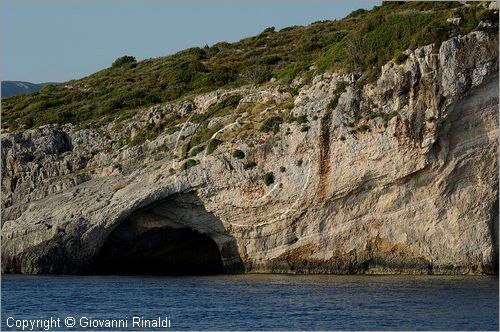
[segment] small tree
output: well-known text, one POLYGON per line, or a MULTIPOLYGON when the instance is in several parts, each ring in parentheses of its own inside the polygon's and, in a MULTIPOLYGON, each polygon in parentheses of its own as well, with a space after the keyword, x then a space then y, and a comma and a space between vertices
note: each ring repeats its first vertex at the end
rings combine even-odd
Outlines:
POLYGON ((125 64, 131 63, 135 63, 136 62, 136 58, 132 56, 125 55, 116 59, 112 64, 112 68, 120 67, 121 66, 125 64))

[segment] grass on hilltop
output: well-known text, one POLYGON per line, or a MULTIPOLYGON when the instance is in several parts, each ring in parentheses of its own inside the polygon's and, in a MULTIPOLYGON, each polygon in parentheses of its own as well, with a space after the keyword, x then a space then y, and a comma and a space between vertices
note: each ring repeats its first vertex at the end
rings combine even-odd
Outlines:
POLYGON ((310 76, 314 73, 329 70, 358 72, 366 82, 376 78, 382 65, 392 59, 404 61, 404 50, 431 43, 440 43, 450 37, 452 33, 466 33, 476 29, 481 20, 498 21, 498 17, 476 3, 465 5, 455 2, 386 2, 370 11, 361 9, 353 12, 342 20, 316 22, 304 27, 300 26, 290 27, 277 31, 272 27, 255 36, 243 39, 235 43, 220 42, 211 46, 189 48, 170 56, 136 62, 132 56, 118 58, 112 66, 82 79, 46 86, 39 92, 2 99, 2 127, 11 131, 30 128, 50 123, 72 123, 80 126, 105 124, 111 121, 129 118, 142 108, 158 103, 172 101, 198 93, 248 84, 264 84, 273 77, 284 83, 289 83, 299 75, 310 76), (462 22, 458 28, 445 20, 451 17, 462 17, 462 22))

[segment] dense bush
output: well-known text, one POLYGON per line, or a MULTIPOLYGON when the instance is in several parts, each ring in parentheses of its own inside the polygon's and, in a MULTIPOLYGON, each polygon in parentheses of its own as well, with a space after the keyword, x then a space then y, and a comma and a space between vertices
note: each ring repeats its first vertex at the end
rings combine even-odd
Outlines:
POLYGON ((116 59, 112 64, 112 68, 115 68, 121 66, 125 64, 131 63, 135 63, 136 61, 135 57, 126 55, 116 59))
POLYGON ((268 132, 272 131, 273 133, 277 133, 283 121, 281 117, 279 116, 273 116, 271 117, 266 119, 262 124, 260 128, 260 131, 268 133, 268 132))
POLYGON ((197 161, 193 159, 188 159, 181 165, 180 170, 183 171, 184 171, 198 164, 198 161, 197 161))
POLYGON ((255 68, 253 75, 252 83, 259 84, 265 83, 271 79, 273 75, 270 69, 266 67, 257 67, 259 68, 255 68))
POLYGON ((238 149, 234 150, 232 155, 234 158, 241 159, 245 158, 245 153, 241 150, 238 149))
POLYGON ((205 147, 203 146, 195 146, 197 147, 192 148, 189 153, 189 157, 194 157, 199 153, 205 149, 205 147))
POLYGON ((190 148, 191 147, 190 142, 187 142, 183 144, 180 149, 180 158, 183 159, 187 158, 190 148))
POLYGON ((223 66, 215 68, 211 73, 210 72, 209 79, 210 83, 215 86, 222 86, 231 82, 235 81, 237 77, 237 71, 233 68, 223 66))
POLYGON ((268 186, 274 183, 275 181, 274 173, 272 172, 268 172, 263 176, 263 180, 266 185, 267 186, 268 186))
POLYGON ((213 153, 217 148, 221 143, 222 145, 222 141, 215 138, 214 139, 210 139, 207 145, 206 150, 206 154, 209 155, 213 153))
POLYGON ((297 124, 304 124, 309 122, 306 115, 301 115, 299 116, 295 119, 295 120, 297 124))

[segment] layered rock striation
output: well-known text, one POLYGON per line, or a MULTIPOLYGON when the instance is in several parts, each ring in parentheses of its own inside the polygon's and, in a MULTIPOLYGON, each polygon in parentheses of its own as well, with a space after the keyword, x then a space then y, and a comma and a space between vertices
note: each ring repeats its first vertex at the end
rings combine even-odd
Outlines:
POLYGON ((50 125, 18 133, 2 133, 2 272, 7 273, 199 273, 240 272, 263 273, 497 273, 498 260, 498 34, 477 31, 445 41, 439 48, 430 45, 406 52, 407 58, 402 64, 386 63, 377 82, 362 85, 355 74, 324 73, 308 81, 297 80, 293 83, 300 94, 293 96, 288 87, 275 83, 203 94, 176 104, 159 105, 139 114, 127 123, 117 122, 98 128, 50 125), (240 96, 232 112, 214 113, 205 128, 218 128, 210 138, 215 150, 181 151, 187 142, 204 128, 196 120, 232 96, 240 96), (159 131, 156 136, 138 142, 145 128, 155 128, 175 118, 186 118, 170 131, 159 131), (182 155, 189 153, 189 163, 182 155))

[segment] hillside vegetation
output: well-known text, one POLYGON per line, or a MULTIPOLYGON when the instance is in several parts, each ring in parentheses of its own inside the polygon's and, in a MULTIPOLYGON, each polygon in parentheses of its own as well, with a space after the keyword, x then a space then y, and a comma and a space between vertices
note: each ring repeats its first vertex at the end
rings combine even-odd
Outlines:
POLYGON ((392 59, 403 61, 405 50, 432 43, 438 44, 454 35, 467 33, 477 29, 480 21, 498 23, 498 17, 485 7, 475 3, 464 5, 457 2, 389 2, 368 11, 360 9, 340 20, 316 22, 304 27, 298 26, 290 27, 277 31, 272 27, 255 36, 232 43, 221 42, 210 46, 190 48, 169 56, 137 62, 132 56, 125 56, 116 60, 111 67, 81 79, 55 85, 47 85, 39 92, 2 99, 2 128, 10 131, 30 128, 50 123, 72 123, 79 126, 103 124, 118 119, 128 118, 142 108, 153 104, 187 98, 191 95, 216 89, 251 84, 263 84, 274 78, 283 83, 291 83, 298 75, 309 79, 314 74, 328 70, 357 72, 361 78, 361 83, 376 79, 382 65, 392 59), (461 17, 461 22, 458 26, 448 22, 447 18, 461 17))

